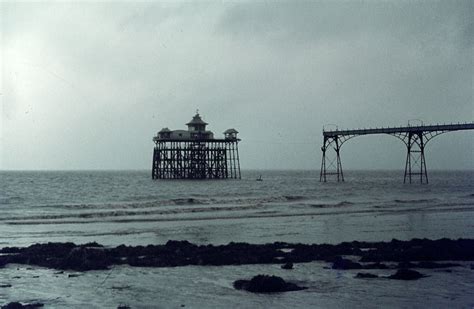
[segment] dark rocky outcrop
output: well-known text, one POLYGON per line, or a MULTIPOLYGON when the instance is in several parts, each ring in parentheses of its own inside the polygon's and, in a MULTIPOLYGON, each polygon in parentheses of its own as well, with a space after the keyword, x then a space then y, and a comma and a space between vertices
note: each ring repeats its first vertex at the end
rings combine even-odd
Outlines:
POLYGON ((287 282, 283 279, 281 277, 264 275, 258 275, 249 280, 239 280, 235 281, 233 285, 236 289, 240 289, 255 293, 272 293, 279 292, 296 291, 306 289, 306 287, 301 287, 293 283, 287 282))
POLYGON ((375 263, 370 263, 363 265, 363 268, 366 269, 389 269, 390 267, 385 264, 383 264, 379 262, 375 263))
POLYGON ((397 262, 410 261, 470 261, 474 260, 474 239, 464 239, 452 240, 444 238, 439 240, 419 239, 414 239, 407 241, 392 240, 391 242, 387 242, 371 243, 372 250, 368 250, 362 254, 361 262, 370 262, 393 261, 397 262))
POLYGON ((440 263, 429 261, 422 261, 417 263, 415 262, 401 262, 398 264, 398 268, 421 268, 430 269, 443 268, 458 267, 462 265, 455 263, 440 263))
POLYGON ((358 274, 354 277, 357 278, 378 278, 378 275, 373 274, 369 273, 356 273, 358 274))
POLYGON ((294 268, 294 267, 293 263, 289 262, 286 263, 281 266, 282 269, 290 270, 294 268))
POLYGON ((414 280, 422 278, 426 276, 416 271, 409 269, 401 268, 403 269, 400 269, 394 274, 390 276, 388 276, 389 279, 404 280, 414 280))
POLYGON ((87 244, 78 246, 72 243, 48 243, 44 244, 35 244, 25 248, 4 248, 0 251, 11 255, 0 256, 0 263, 13 263, 33 265, 58 269, 66 269, 82 271, 102 269, 106 269, 114 263, 113 257, 107 255, 108 251, 104 249, 99 245, 95 243, 87 244))
POLYGON ((2 306, 1 309, 31 309, 40 308, 44 306, 44 304, 40 303, 25 304, 25 305, 22 304, 18 302, 11 302, 7 304, 2 306))
POLYGON ((363 267, 360 263, 354 262, 348 259, 345 259, 339 256, 334 259, 332 266, 333 269, 340 269, 344 270, 351 269, 362 269, 363 267))
POLYGON ((0 267, 9 263, 32 265, 64 270, 84 271, 106 269, 113 265, 123 264, 140 267, 173 267, 191 265, 217 265, 269 264, 298 263, 317 261, 326 261, 331 262, 334 269, 385 269, 390 268, 384 262, 399 262, 402 268, 426 268, 453 267, 459 265, 451 263, 435 263, 435 261, 474 261, 474 240, 470 239, 451 240, 447 239, 434 240, 422 239, 414 239, 409 241, 373 242, 344 242, 336 245, 324 244, 293 244, 278 242, 267 244, 230 243, 226 245, 198 245, 185 241, 169 241, 164 245, 130 246, 123 245, 113 248, 107 248, 95 243, 90 243, 83 245, 76 245, 72 243, 55 243, 35 244, 25 248, 7 247, 0 250, 0 267), (341 256, 350 256, 359 258, 356 262, 341 256))

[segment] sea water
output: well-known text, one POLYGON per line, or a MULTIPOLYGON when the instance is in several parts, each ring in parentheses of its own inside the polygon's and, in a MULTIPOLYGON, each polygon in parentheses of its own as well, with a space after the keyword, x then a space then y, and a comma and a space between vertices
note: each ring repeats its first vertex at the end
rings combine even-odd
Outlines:
MULTIPOLYGON (((68 171, 4 172, 0 174, 0 246, 26 246, 35 243, 72 241, 78 244, 95 241, 107 246, 161 244, 171 240, 186 240, 198 244, 225 244, 231 242, 265 243, 279 241, 297 243, 338 243, 344 241, 388 241, 394 238, 404 240, 415 238, 474 238, 474 171, 434 171, 429 174, 429 184, 403 184, 403 171, 346 171, 344 183, 333 180, 321 184, 318 171, 242 171, 242 180, 152 180, 149 171, 68 171), (264 181, 255 181, 261 174, 264 181)), ((326 262, 298 263, 293 271, 280 270, 279 265, 253 265, 214 267, 192 266, 173 268, 149 268, 115 267, 108 271, 88 272, 77 277, 68 277, 67 273, 59 274, 54 270, 11 265, 0 270, 0 283, 12 284, 11 288, 0 288, 0 303, 11 301, 40 301, 53 308, 90 306, 115 308, 121 303, 137 308, 202 307, 368 307, 426 307, 468 307, 474 305, 474 273, 467 264, 447 272, 443 270, 422 270, 431 277, 411 282, 354 279, 355 272, 326 269, 326 262), (232 281, 261 274, 279 275, 309 288, 303 291, 271 295, 257 295, 233 290, 232 281)), ((388 275, 391 271, 379 270, 380 275, 388 275)))

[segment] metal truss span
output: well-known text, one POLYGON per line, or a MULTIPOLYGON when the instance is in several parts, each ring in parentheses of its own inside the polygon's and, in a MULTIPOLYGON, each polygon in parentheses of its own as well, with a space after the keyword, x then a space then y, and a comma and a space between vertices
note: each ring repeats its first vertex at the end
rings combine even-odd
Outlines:
POLYGON ((241 179, 238 146, 238 139, 234 140, 208 140, 184 141, 178 140, 156 141, 153 155, 152 178, 157 179, 241 179))
POLYGON ((425 149, 426 145, 430 140, 439 135, 447 132, 465 130, 474 130, 474 122, 470 123, 456 124, 430 125, 378 128, 347 130, 337 130, 327 131, 323 130, 323 135, 322 158, 320 176, 320 181, 326 183, 328 176, 332 175, 336 176, 337 181, 344 181, 342 166, 340 155, 340 149, 345 142, 357 136, 375 134, 386 134, 394 136, 401 140, 407 146, 407 152, 404 177, 404 183, 408 182, 411 183, 418 178, 420 183, 428 183, 428 177, 425 156, 425 149), (332 149, 335 157, 331 158, 326 153, 332 149))

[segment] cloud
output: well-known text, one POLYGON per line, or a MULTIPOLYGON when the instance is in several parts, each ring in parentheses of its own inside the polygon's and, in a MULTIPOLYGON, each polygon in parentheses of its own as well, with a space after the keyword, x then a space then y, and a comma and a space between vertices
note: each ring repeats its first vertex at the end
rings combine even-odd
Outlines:
POLYGON ((237 3, 227 10, 220 20, 218 28, 223 34, 237 37, 241 36, 245 40, 253 37, 257 40, 262 40, 286 48, 293 46, 300 48, 299 44, 308 45, 336 39, 351 39, 355 37, 374 36, 387 36, 397 40, 422 44, 435 43, 439 40, 446 43, 447 40, 462 44, 472 44, 472 14, 473 6, 471 1, 434 2, 420 1, 416 2, 408 1, 386 1, 382 2, 366 1, 308 1, 292 2, 288 1, 275 3, 267 2, 261 2, 250 5, 246 3, 237 3))
MULTIPOLYGON (((341 127, 350 127, 405 124, 408 119, 421 118, 427 122, 464 121, 473 119, 472 93, 472 2, 335 2, 322 2, 198 3, 125 2, 121 3, 2 3, 2 128, 3 168, 148 168, 152 147, 151 136, 162 127, 183 128, 197 107, 217 135, 229 127, 235 127, 241 132, 243 168, 317 168, 322 125, 335 122, 341 127)), ((371 162, 358 162, 356 157, 346 161, 348 167, 371 167, 371 162)), ((369 140, 365 145, 362 141, 351 146, 354 152, 362 153, 364 147, 375 147, 369 140)), ((472 160, 465 158, 454 164, 473 167, 472 160)), ((394 167, 390 159, 379 163, 378 167, 394 167)), ((473 142, 467 135, 461 139, 470 146, 473 142)), ((439 166, 444 166, 440 156, 439 166)))

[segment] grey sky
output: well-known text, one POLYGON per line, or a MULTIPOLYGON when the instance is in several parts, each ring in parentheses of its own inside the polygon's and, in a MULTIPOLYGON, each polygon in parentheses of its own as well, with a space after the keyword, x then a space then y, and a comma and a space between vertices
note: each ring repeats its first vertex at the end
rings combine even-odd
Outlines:
MULTIPOLYGON (((1 169, 151 169, 152 137, 161 127, 184 128, 197 108, 218 137, 228 127, 237 128, 243 141, 240 146, 242 168, 319 168, 323 125, 330 123, 345 128, 403 125, 410 119, 420 118, 426 123, 473 121, 474 116, 473 89, 473 70, 474 6, 472 1, 394 1, 242 2, 195 2, 174 4, 163 2, 44 2, 28 3, 0 2, 1 33, 1 169)), ((343 146, 342 155, 344 168, 403 168, 406 149, 397 139, 387 136, 358 137, 343 146)), ((447 133, 436 138, 427 147, 428 169, 473 169, 474 131, 447 133)))

